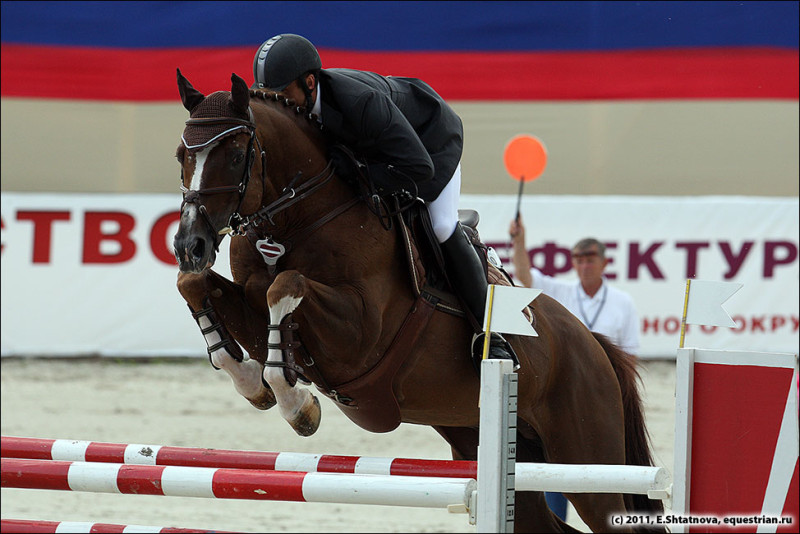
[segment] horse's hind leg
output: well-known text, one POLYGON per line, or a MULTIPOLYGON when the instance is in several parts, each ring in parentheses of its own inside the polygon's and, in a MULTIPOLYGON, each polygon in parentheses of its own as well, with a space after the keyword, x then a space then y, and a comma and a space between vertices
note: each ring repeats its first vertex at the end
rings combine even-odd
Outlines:
MULTIPOLYGON (((254 359, 244 360, 241 350, 228 331, 232 329, 241 330, 246 321, 243 311, 245 307, 241 291, 237 290, 238 286, 224 279, 212 271, 202 274, 180 273, 178 280, 178 289, 186 301, 207 343, 210 362, 217 369, 223 369, 232 379, 235 389, 255 407, 261 410, 267 410, 277 403, 271 388, 262 380, 262 364, 254 359)), ((252 344, 248 343, 249 347, 258 346, 257 342, 252 344)))
MULTIPOLYGON (((547 462, 570 464, 625 464, 624 431, 624 419, 618 385, 613 370, 609 369, 605 372, 598 368, 588 380, 575 377, 564 377, 563 384, 575 384, 571 387, 556 387, 540 402, 533 405, 529 399, 520 399, 518 413, 520 418, 537 422, 537 427, 547 462)), ((575 507, 581 518, 593 532, 605 532, 617 529, 610 523, 610 514, 626 512, 622 494, 602 493, 573 493, 565 495, 575 507)), ((583 354, 584 359, 588 359, 590 354, 583 354)))
POLYGON ((433 428, 450 444, 453 458, 455 460, 464 460, 477 461, 477 449, 479 438, 479 433, 477 429, 465 427, 454 427, 434 426, 433 428))
MULTIPOLYGON (((515 493, 515 532, 580 532, 567 524, 551 511, 546 501, 544 492, 536 491, 521 491, 515 493)), ((541 440, 532 427, 524 421, 518 418, 517 444, 516 449, 517 454, 516 461, 520 463, 529 462, 541 463, 545 461, 541 440)))

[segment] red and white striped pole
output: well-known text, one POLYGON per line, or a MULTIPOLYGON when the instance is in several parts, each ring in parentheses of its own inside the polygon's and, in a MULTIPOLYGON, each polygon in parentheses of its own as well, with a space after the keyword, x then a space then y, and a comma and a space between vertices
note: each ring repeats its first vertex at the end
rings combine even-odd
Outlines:
POLYGON ((68 461, 119 463, 142 465, 170 465, 194 467, 233 468, 285 471, 324 472, 465 478, 476 478, 478 464, 473 461, 439 460, 353 456, 284 452, 270 452, 164 446, 160 445, 126 444, 72 440, 1 436, 0 450, 3 458, 22 458, 68 461))
POLYGON ((1 458, 2 487, 57 490, 233 499, 364 504, 419 507, 464 509, 468 507, 472 493, 476 488, 475 480, 467 478, 419 477, 386 475, 287 472, 240 469, 169 466, 135 465, 8 458, 1 458))

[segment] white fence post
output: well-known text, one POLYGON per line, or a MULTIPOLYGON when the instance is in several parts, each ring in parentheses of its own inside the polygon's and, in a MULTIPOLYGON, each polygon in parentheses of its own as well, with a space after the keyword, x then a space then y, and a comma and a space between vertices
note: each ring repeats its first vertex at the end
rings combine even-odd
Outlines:
POLYGON ((514 519, 516 439, 517 392, 517 376, 513 371, 513 362, 509 360, 485 359, 481 363, 480 424, 478 453, 477 532, 486 533, 502 533, 513 532, 514 519))

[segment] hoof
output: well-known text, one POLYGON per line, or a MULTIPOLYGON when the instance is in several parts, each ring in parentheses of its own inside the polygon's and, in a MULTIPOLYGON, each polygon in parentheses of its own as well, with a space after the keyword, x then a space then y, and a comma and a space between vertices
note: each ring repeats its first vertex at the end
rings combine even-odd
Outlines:
POLYGON ((247 399, 251 404, 254 407, 259 410, 267 410, 271 408, 277 404, 276 398, 272 390, 268 389, 259 399, 247 399))
POLYGON ((298 435, 306 437, 314 434, 317 430, 321 420, 321 410, 319 400, 313 395, 309 393, 309 399, 304 404, 298 415, 291 424, 292 427, 298 435))

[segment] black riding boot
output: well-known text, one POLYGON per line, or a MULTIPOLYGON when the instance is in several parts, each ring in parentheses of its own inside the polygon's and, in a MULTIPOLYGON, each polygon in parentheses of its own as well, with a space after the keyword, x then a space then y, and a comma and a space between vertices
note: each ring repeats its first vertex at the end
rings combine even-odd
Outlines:
MULTIPOLYGON (((477 252, 462 228, 459 222, 454 232, 441 246, 444 256, 447 273, 453 290, 467 308, 466 313, 471 313, 478 323, 480 329, 483 325, 488 284, 484 268, 477 252)), ((502 359, 511 359, 518 365, 518 360, 512 348, 504 338, 495 332, 491 334, 489 358, 502 359)), ((473 361, 480 360, 483 348, 484 333, 478 333, 473 340, 473 361)))

